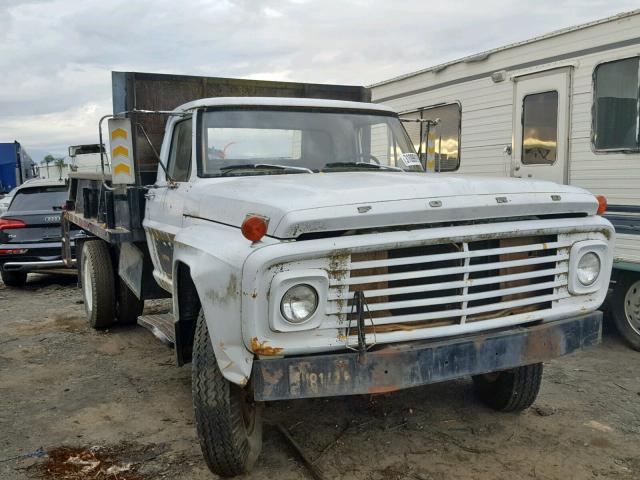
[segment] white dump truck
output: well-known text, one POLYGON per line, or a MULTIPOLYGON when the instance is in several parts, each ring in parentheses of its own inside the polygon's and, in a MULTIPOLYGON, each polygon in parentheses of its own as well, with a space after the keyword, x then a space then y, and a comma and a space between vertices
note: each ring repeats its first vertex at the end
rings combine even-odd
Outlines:
POLYGON ((610 278, 614 232, 593 195, 580 188, 539 181, 426 174, 396 113, 386 106, 343 99, 366 99, 366 91, 351 87, 290 84, 114 72, 114 117, 109 126, 112 174, 73 173, 63 228, 80 227, 87 236, 75 241, 88 321, 96 329, 138 322, 175 347, 178 365, 191 363, 196 423, 204 457, 213 473, 228 477, 248 471, 257 459, 262 442, 261 405, 266 401, 388 392, 471 375, 480 399, 499 411, 519 411, 533 404, 540 386, 544 361, 600 342, 602 314, 598 310, 605 297, 610 278), (171 314, 141 316, 144 299, 172 297, 171 314), (231 91, 256 97, 222 96, 183 101, 231 91))

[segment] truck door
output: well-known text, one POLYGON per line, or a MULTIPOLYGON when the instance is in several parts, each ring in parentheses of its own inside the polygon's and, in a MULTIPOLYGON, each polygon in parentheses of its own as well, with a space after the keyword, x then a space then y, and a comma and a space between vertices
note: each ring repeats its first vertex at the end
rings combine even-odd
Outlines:
POLYGON ((147 217, 145 223, 155 269, 156 277, 160 276, 165 285, 172 282, 173 249, 175 236, 182 227, 183 215, 186 197, 186 193, 190 186, 189 181, 191 175, 192 153, 192 119, 189 117, 175 122, 172 129, 166 168, 170 178, 150 190, 147 196, 147 217))
POLYGON ((511 169, 512 176, 520 178, 530 178, 553 181, 559 183, 567 183, 567 161, 568 153, 570 69, 560 69, 551 71, 515 78, 514 121, 514 144, 511 169))

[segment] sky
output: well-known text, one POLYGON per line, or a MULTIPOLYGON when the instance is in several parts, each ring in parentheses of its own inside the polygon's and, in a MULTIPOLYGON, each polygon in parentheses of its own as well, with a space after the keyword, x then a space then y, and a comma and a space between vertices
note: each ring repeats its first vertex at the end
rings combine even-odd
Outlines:
POLYGON ((111 112, 111 71, 135 71, 275 80, 365 85, 563 28, 637 8, 638 0, 519 0, 449 1, 359 0, 349 1, 323 0, 181 0, 0 0, 0 142, 18 140, 37 162, 47 153, 65 155, 68 144, 97 143, 97 120, 111 112))

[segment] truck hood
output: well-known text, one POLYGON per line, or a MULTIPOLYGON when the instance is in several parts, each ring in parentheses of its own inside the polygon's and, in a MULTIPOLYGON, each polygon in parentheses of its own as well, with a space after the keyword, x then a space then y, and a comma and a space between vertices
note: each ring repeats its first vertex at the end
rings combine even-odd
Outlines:
POLYGON ((457 175, 387 172, 345 172, 200 179, 187 187, 190 191, 187 196, 197 200, 184 210, 187 215, 239 227, 248 214, 256 214, 268 218, 268 235, 277 238, 297 238, 300 234, 396 226, 517 217, 532 215, 595 214, 598 204, 594 196, 583 189, 544 181, 502 178, 465 177, 457 175))

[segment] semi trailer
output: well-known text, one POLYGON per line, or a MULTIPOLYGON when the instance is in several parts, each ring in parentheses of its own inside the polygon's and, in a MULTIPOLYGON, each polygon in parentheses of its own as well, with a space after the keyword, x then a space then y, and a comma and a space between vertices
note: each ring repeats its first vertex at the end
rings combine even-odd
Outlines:
POLYGON ((0 194, 6 194, 27 180, 35 177, 35 165, 31 158, 19 142, 15 141, 14 142, 0 143, 0 194))

